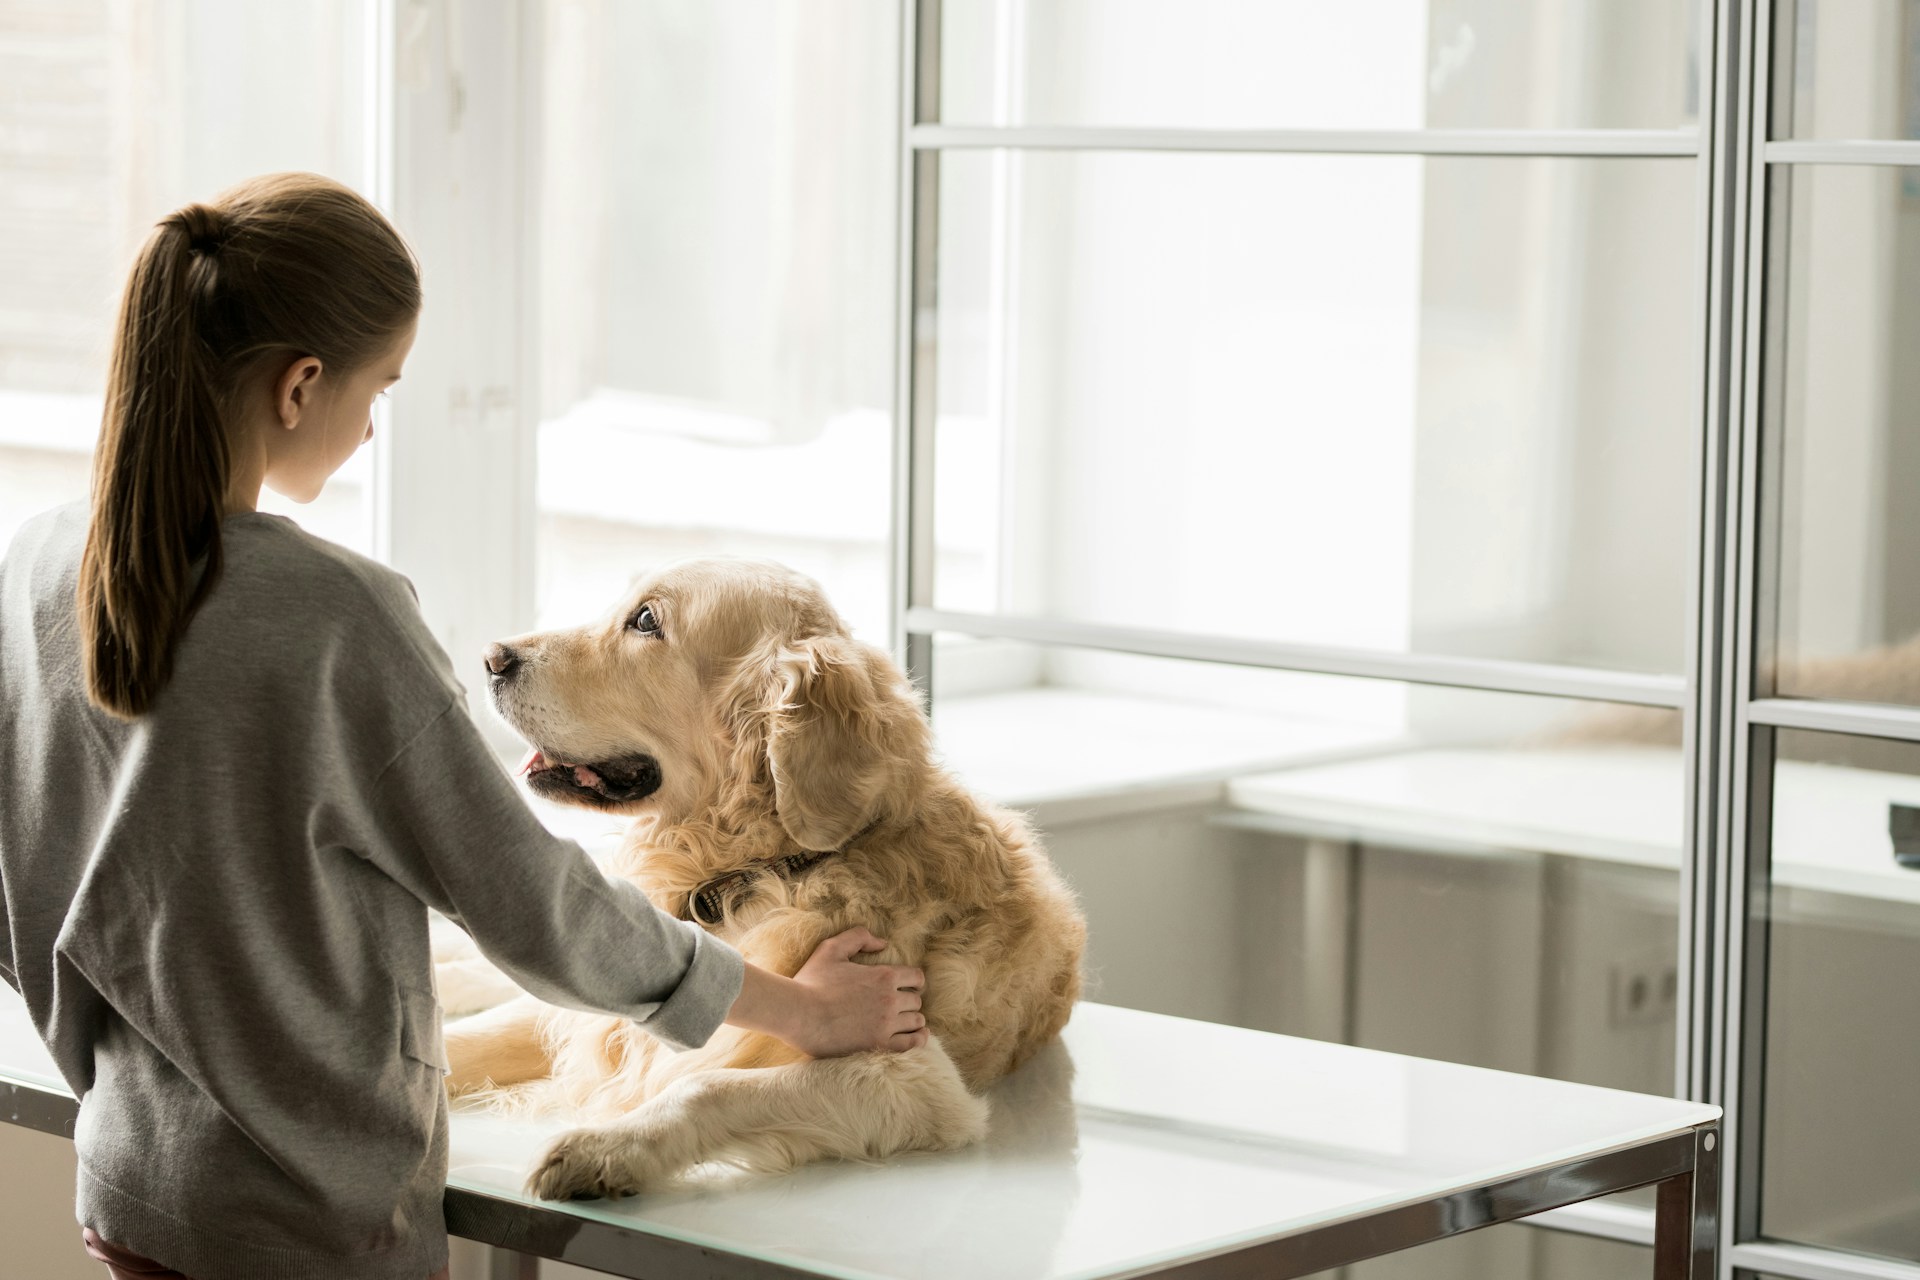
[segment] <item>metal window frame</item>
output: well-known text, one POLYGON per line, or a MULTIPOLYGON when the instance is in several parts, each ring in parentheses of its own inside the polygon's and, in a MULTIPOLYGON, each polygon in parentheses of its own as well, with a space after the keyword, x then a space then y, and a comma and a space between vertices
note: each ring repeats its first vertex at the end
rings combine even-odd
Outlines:
MULTIPOLYGON (((1691 718, 1688 677, 1421 653, 1399 653, 1118 629, 1057 619, 962 613, 935 609, 933 532, 935 379, 938 343, 937 253, 940 155, 951 150, 1039 150, 1464 157, 1698 159, 1709 141, 1701 130, 1271 130, 1048 126, 969 126, 940 124, 940 0, 902 0, 897 255, 894 485, 891 528, 890 638, 895 652, 922 693, 932 698, 933 632, 946 631, 986 639, 1030 639, 1038 643, 1427 684, 1678 708, 1691 718)), ((1713 31, 1711 4, 1702 8, 1701 37, 1713 31)))
POLYGON ((1694 157, 1701 151, 1698 130, 1299 130, 1185 129, 1095 126, 980 126, 916 123, 908 133, 909 146, 916 151, 987 149, 1022 150, 1324 154, 1554 158, 1610 157, 1619 158, 1694 157))
POLYGON ((1792 1280, 1920 1280, 1920 1265, 1812 1247, 1766 1242, 1738 1246, 1722 1265, 1738 1276, 1767 1275, 1792 1280))
POLYGON ((1920 709, 1889 705, 1791 698, 1762 697, 1748 703, 1747 718, 1750 725, 1815 731, 1916 742, 1920 742, 1920 709))
POLYGON ((1739 518, 1732 527, 1740 599, 1732 619, 1738 654, 1736 678, 1729 686, 1731 746, 1720 768, 1729 788, 1723 804, 1725 888, 1719 897, 1726 969, 1725 1018, 1717 1030, 1724 1072, 1719 1102, 1727 1111, 1722 1267, 1732 1276, 1772 1275, 1803 1280, 1920 1280, 1920 1264, 1764 1238, 1761 1210, 1768 974, 1772 786, 1777 729, 1808 730, 1920 743, 1920 708, 1777 696, 1766 673, 1779 623, 1777 614, 1779 429, 1770 419, 1769 394, 1777 391, 1779 372, 1769 366, 1772 332, 1786 314, 1785 221, 1791 210, 1776 206, 1774 173, 1782 169, 1839 165, 1920 166, 1920 142, 1869 139, 1773 140, 1781 63, 1773 43, 1777 18, 1791 1, 1745 0, 1742 7, 1751 35, 1745 283, 1748 296, 1742 346, 1744 393, 1736 428, 1741 458, 1739 518))
POLYGON ((1514 661, 1267 641, 1246 638, 1103 625, 1044 617, 975 613, 916 606, 905 611, 904 626, 909 634, 953 633, 984 639, 1014 640, 1047 646, 1080 648, 1337 676, 1386 679, 1439 686, 1606 701, 1679 709, 1686 700, 1684 677, 1514 661))
POLYGON ((903 0, 901 15, 899 194, 897 244, 896 349, 890 606, 892 646, 913 682, 931 697, 933 636, 907 630, 907 610, 932 604, 934 576, 933 481, 937 290, 938 156, 915 150, 911 141, 915 128, 937 116, 940 102, 940 11, 938 0, 903 0))
MULTIPOLYGON (((1729 212, 1738 249, 1725 264, 1742 299, 1728 332, 1729 413, 1720 427, 1726 452, 1722 478, 1728 506, 1718 531, 1724 587, 1720 619, 1723 635, 1718 714, 1720 740, 1710 762, 1716 789, 1712 854, 1718 880, 1712 904, 1718 962, 1713 993, 1715 1012, 1706 1033, 1711 1045, 1713 1097, 1726 1108, 1758 1093, 1757 1080, 1747 1080, 1743 1038, 1764 1014, 1764 1000, 1755 1007, 1753 974, 1765 972, 1765 931, 1748 929, 1755 829, 1766 835, 1768 813, 1755 814, 1755 800, 1771 798, 1752 786, 1759 770, 1771 781, 1770 759, 1754 760, 1748 719, 1756 662, 1759 437, 1756 429, 1761 371, 1751 354, 1759 350, 1765 252, 1764 199, 1763 149, 1768 120, 1770 0, 1740 0, 1730 6, 1731 50, 1742 86, 1730 107, 1735 123, 1727 144, 1732 187, 1729 212)), ((1730 1245, 1753 1235, 1757 1221, 1758 1151, 1745 1110, 1729 1115, 1723 1164, 1722 1267, 1732 1274, 1730 1245)))
POLYGON ((1811 141, 1770 141, 1761 145, 1761 159, 1768 165, 1791 164, 1819 164, 1920 166, 1920 141, 1859 140, 1811 141))
MULTIPOLYGON (((1699 6, 1700 121, 1697 129, 1668 131, 1360 130, 1261 130, 947 125, 939 121, 940 0, 903 0, 901 208, 892 636, 912 676, 931 699, 934 632, 1354 677, 1673 707, 1683 712, 1689 851, 1682 868, 1678 948, 1683 972, 1676 1054, 1676 1091, 1726 1108, 1720 1252, 1723 1277, 1764 1272, 1806 1280, 1920 1280, 1917 1265, 1760 1238, 1758 1100, 1762 1095, 1773 730, 1787 727, 1920 742, 1920 709, 1777 697, 1757 686, 1773 635, 1768 442, 1763 425, 1769 307, 1781 302, 1767 217, 1773 165, 1920 165, 1920 142, 1860 139, 1772 140, 1772 35, 1777 0, 1704 0, 1699 6), (1690 586, 1687 672, 1675 677, 1413 653, 1393 653, 1091 625, 1056 618, 955 612, 934 607, 932 534, 934 373, 938 316, 934 284, 940 156, 947 151, 980 149, 1350 155, 1695 158, 1698 163, 1700 405, 1698 539, 1690 586)), ((1652 1240, 1655 1211, 1628 1206, 1585 1206, 1538 1221, 1545 1228, 1636 1243, 1652 1240)))

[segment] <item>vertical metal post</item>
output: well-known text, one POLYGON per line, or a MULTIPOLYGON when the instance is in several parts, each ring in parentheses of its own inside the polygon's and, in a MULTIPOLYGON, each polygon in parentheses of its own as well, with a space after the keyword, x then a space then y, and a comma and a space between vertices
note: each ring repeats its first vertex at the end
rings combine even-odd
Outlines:
POLYGON ((923 696, 931 698, 933 637, 907 628, 907 610, 934 603, 934 462, 936 391, 939 151, 914 148, 913 127, 938 121, 940 98, 940 0, 908 0, 902 7, 899 173, 898 268, 891 587, 892 647, 923 696))
POLYGON ((1689 1172, 1658 1184, 1654 1254, 1654 1280, 1715 1280, 1719 1240, 1717 1210, 1719 1179, 1719 1127, 1710 1126, 1694 1131, 1694 1166, 1689 1172))
POLYGON ((1759 1120, 1763 1113, 1760 1089, 1765 1005, 1766 933, 1752 906, 1764 903, 1769 874, 1773 733, 1754 734, 1747 714, 1765 651, 1760 632, 1770 628, 1770 590, 1764 589, 1763 530, 1772 513, 1764 501, 1762 417, 1765 314, 1768 304, 1765 148, 1771 80, 1771 3, 1767 0, 1722 0, 1732 7, 1727 35, 1741 90, 1727 108, 1737 130, 1729 145, 1733 209, 1741 235, 1735 262, 1742 300, 1730 341, 1736 354, 1733 411, 1727 427, 1729 505, 1723 528, 1727 581, 1722 719, 1724 738, 1719 755, 1721 844, 1716 909, 1722 979, 1716 1021, 1717 1094, 1708 1097, 1726 1110, 1726 1201, 1719 1235, 1723 1254, 1757 1230, 1760 1199, 1759 1120))
POLYGON ((1690 728, 1691 856, 1683 880, 1681 959, 1691 981, 1682 984, 1680 1088, 1689 1097, 1718 1102, 1724 1057, 1727 855, 1740 788, 1731 765, 1742 682, 1733 642, 1742 634, 1739 576, 1744 385, 1743 323, 1747 284, 1745 193, 1748 151, 1748 0, 1721 0, 1703 6, 1708 26, 1702 52, 1708 60, 1702 116, 1704 176, 1706 183, 1707 350, 1694 690, 1690 728))
MULTIPOLYGON (((1751 199, 1752 316, 1747 335, 1752 392, 1745 426, 1749 436, 1751 511, 1743 548, 1752 565, 1747 696, 1770 697, 1776 693, 1784 449, 1784 362, 1775 360, 1788 308, 1790 188, 1793 168, 1769 169, 1763 153, 1773 128, 1774 86, 1791 87, 1794 49, 1790 38, 1777 44, 1766 4, 1756 13, 1751 199)), ((1771 818, 1779 729, 1751 725, 1742 702, 1745 795, 1745 831, 1737 846, 1728 910, 1738 924, 1730 964, 1730 982, 1735 984, 1728 1044, 1729 1167, 1732 1187, 1724 1237, 1728 1245, 1760 1237, 1771 924, 1771 818)))

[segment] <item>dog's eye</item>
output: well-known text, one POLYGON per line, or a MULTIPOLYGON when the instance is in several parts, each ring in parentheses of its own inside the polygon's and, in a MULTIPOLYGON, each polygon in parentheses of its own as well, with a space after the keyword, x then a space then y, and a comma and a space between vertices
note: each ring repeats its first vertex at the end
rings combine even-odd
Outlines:
POLYGON ((650 606, 642 606, 630 620, 629 624, 630 628, 644 634, 651 635, 658 634, 660 630, 659 623, 650 606))

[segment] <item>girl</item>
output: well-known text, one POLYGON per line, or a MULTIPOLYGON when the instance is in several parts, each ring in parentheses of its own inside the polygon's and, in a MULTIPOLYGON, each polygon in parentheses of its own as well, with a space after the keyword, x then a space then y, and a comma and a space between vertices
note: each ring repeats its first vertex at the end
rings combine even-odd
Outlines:
POLYGON ((55 510, 26 525, 0 564, 0 887, 0 973, 17 988, 77 1097, 78 1213, 87 1249, 117 1276, 189 1274, 203 1280, 416 1280, 446 1272, 447 1098, 428 947, 428 906, 460 922, 493 960, 543 1000, 630 1017, 674 1045, 700 1045, 723 1020, 764 1031, 816 1056, 924 1044, 919 971, 851 962, 884 944, 859 929, 827 941, 794 979, 762 972, 700 929, 669 918, 537 822, 466 716, 462 692, 400 575, 254 509, 262 485, 307 502, 370 434, 370 401, 402 375, 422 301, 415 260, 390 223, 350 189, 312 174, 259 177, 161 220, 135 262, 119 315, 89 506, 55 510))

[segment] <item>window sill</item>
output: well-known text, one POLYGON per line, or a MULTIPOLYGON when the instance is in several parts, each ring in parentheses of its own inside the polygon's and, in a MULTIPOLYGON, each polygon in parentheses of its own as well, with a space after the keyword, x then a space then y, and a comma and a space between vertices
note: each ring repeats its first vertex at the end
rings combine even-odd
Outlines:
POLYGON ((1040 811, 1047 825, 1083 822, 1160 809, 1222 802, 1231 779, 1277 769, 1298 768, 1369 756, 1404 745, 1401 735, 1368 726, 1296 719, 1131 695, 1060 688, 1037 688, 938 700, 933 717, 938 743, 949 768, 981 794, 1007 807, 1040 811))

